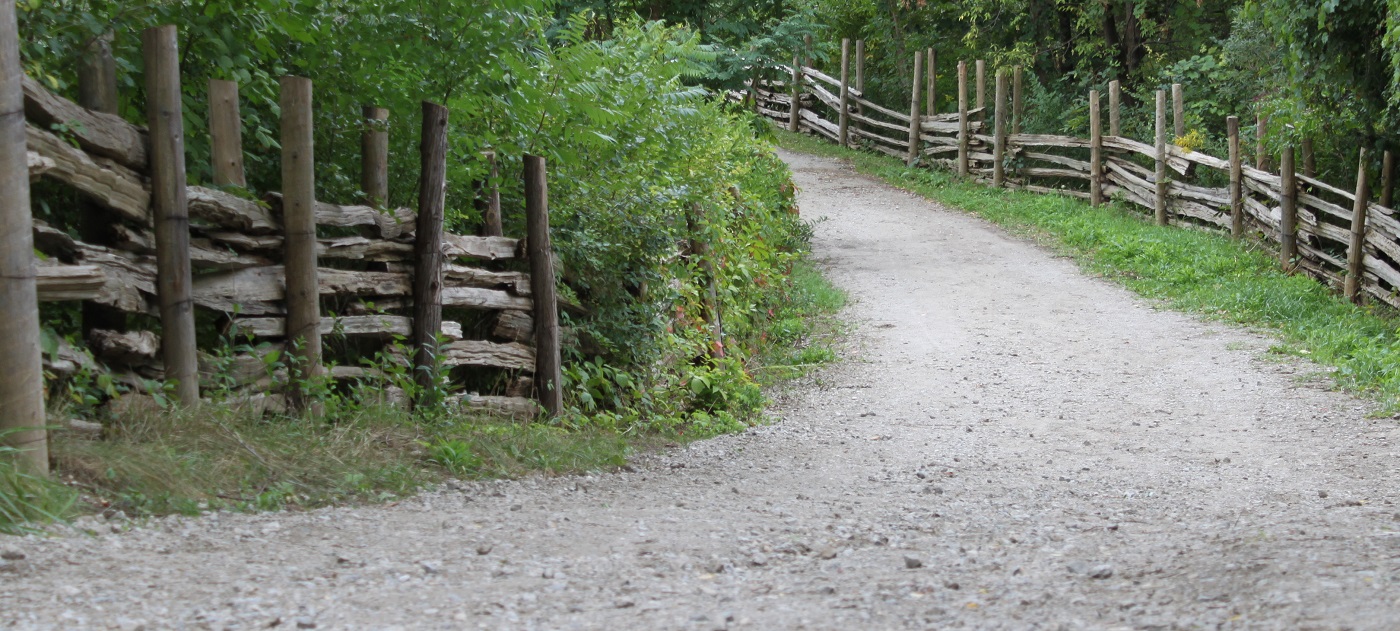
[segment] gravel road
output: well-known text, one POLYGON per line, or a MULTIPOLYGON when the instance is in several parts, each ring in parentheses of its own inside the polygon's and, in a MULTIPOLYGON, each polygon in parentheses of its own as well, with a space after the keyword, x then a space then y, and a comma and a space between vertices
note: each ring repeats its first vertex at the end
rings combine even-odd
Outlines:
POLYGON ((1105 281, 1086 277, 1069 261, 972 218, 857 174, 838 161, 784 153, 796 170, 804 216, 830 218, 817 227, 816 256, 854 300, 845 315, 855 327, 845 361, 775 394, 772 425, 640 459, 630 473, 453 485, 394 505, 273 514, 164 519, 96 537, 0 540, 0 624, 16 628, 628 629, 1400 629, 1400 512, 1390 478, 1400 467, 1395 420, 1369 418, 1370 403, 1328 390, 1317 366, 1270 357, 1268 337, 1160 309, 1105 281))

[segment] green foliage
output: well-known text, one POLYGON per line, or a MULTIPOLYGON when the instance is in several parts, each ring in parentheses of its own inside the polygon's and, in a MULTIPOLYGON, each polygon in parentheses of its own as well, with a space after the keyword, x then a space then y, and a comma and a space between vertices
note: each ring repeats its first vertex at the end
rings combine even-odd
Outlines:
POLYGON ((24 534, 33 531, 33 524, 54 521, 62 521, 73 509, 77 496, 74 491, 46 477, 33 475, 19 470, 15 465, 17 449, 5 444, 0 433, 0 534, 24 534))
POLYGON ((1400 319, 1387 307, 1358 307, 1306 276, 1285 274, 1278 269, 1276 255, 1216 233, 1157 226, 1124 205, 1110 204, 1096 209, 1081 200, 1060 196, 991 189, 977 183, 961 182, 944 173, 907 169, 902 163, 885 157, 855 152, 783 132, 782 144, 797 150, 850 158, 859 170, 948 205, 965 210, 1029 236, 1045 239, 1076 258, 1088 270, 1112 279, 1149 298, 1160 300, 1169 306, 1229 322, 1266 328, 1285 342, 1281 350, 1302 355, 1322 365, 1335 367, 1334 377, 1340 387, 1378 397, 1390 413, 1400 408, 1400 319))

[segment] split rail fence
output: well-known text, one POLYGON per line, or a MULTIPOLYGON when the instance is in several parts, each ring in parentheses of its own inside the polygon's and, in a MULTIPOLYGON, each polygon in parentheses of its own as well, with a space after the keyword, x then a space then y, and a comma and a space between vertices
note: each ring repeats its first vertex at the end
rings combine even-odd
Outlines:
MULTIPOLYGON (((337 205, 315 199, 311 81, 294 76, 281 79, 282 190, 256 199, 235 193, 245 186, 237 84, 211 80, 209 88, 214 187, 186 185, 177 36, 173 25, 143 33, 149 126, 139 127, 116 115, 115 68, 107 41, 93 42, 80 82, 81 105, 59 97, 19 71, 11 16, 0 16, 1 69, 2 104, 17 106, 22 93, 23 118, 7 115, 0 139, 7 156, 23 155, 26 171, 15 174, 18 160, 0 160, 7 189, 5 261, 6 297, 25 296, 8 290, 33 281, 29 304, 4 304, 6 316, 27 317, 37 301, 83 301, 83 332, 100 370, 110 370, 118 381, 169 380, 180 403, 197 403, 202 380, 244 387, 250 400, 295 409, 306 405, 290 387, 285 400, 266 392, 272 381, 262 356, 251 352, 220 362, 195 347, 195 310, 206 310, 232 334, 266 340, 298 359, 287 363, 291 381, 328 371, 335 380, 374 379, 372 367, 323 365, 322 338, 333 334, 392 351, 391 338, 406 339, 416 379, 426 385, 439 371, 459 366, 505 371, 499 396, 456 395, 462 404, 518 415, 560 411, 560 341, 543 158, 525 156, 528 239, 501 237, 499 196, 489 190, 484 237, 444 232, 447 109, 424 101, 418 208, 383 208, 387 195, 387 111, 366 106, 363 139, 363 204, 337 205), (26 180, 51 179, 82 193, 83 205, 75 235, 31 218, 26 180), (471 326, 442 319, 444 307, 472 315, 471 326), (32 248, 10 233, 31 225, 32 248), (142 322, 159 322, 160 334, 127 326, 142 322)), ((78 370, 88 358, 65 344, 45 361, 45 368, 57 376, 78 370)), ((7 323, 3 349, 38 347, 37 337, 7 323)), ((12 390, 32 399, 41 396, 42 380, 30 380, 12 390)), ((42 432, 10 440, 42 449, 42 432)), ((7 391, 6 413, 21 408, 7 391)))
POLYGON ((1303 172, 1298 171, 1292 146, 1282 150, 1276 171, 1269 170, 1270 157, 1264 150, 1265 119, 1257 120, 1259 133, 1253 166, 1244 163, 1238 117, 1228 117, 1229 157, 1220 158, 1178 147, 1171 139, 1185 136, 1183 89, 1179 83, 1171 89, 1173 136, 1168 136, 1167 90, 1155 92, 1155 137, 1147 143, 1121 135, 1121 92, 1117 80, 1108 85, 1108 122, 1105 130, 1099 91, 1089 92, 1088 137, 1023 133, 1022 71, 1019 67, 995 71, 993 101, 988 104, 985 62, 975 61, 975 102, 970 102, 968 63, 957 63, 958 112, 935 112, 935 52, 931 49, 914 54, 911 106, 904 112, 864 98, 864 45, 857 40, 852 61, 850 40, 843 41, 839 78, 799 63, 756 72, 744 91, 730 91, 728 99, 749 104, 760 114, 786 125, 790 131, 812 133, 848 147, 871 149, 916 164, 939 166, 993 186, 1082 197, 1097 206, 1110 197, 1149 210, 1158 224, 1178 223, 1227 230, 1237 239, 1252 232, 1277 245, 1282 267, 1305 272, 1357 300, 1366 295, 1400 308, 1400 220, 1392 208, 1393 160, 1389 151, 1383 155, 1381 203, 1370 201, 1367 150, 1361 148, 1355 189, 1334 186, 1314 177, 1309 145, 1304 146, 1303 172), (1229 183, 1225 187, 1207 185, 1210 180, 1229 183))

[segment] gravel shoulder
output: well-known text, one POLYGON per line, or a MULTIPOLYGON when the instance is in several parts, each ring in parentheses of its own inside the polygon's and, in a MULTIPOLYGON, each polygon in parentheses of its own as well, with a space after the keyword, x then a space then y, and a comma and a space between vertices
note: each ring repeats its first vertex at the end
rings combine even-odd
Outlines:
POLYGON ((642 458, 631 473, 457 484, 391 505, 277 514, 169 518, 99 536, 0 540, 0 625, 14 628, 637 629, 1400 629, 1400 514, 1392 477, 1400 467, 1395 420, 1369 418, 1370 403, 1328 390, 1315 365, 1267 356, 1268 337, 1161 309, 983 221, 858 175, 836 160, 784 153, 796 174, 804 217, 828 217, 816 229, 815 254, 835 282, 853 295, 844 317, 855 326, 844 361, 777 393, 771 425, 642 458))

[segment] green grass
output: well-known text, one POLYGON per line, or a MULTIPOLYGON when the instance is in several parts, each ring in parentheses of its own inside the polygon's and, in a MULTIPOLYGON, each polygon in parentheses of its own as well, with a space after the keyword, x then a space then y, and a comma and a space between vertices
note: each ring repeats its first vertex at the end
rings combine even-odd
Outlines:
POLYGON ((835 314, 846 304, 847 297, 845 292, 831 284, 810 260, 803 260, 793 268, 784 300, 773 311, 760 338, 757 375, 761 384, 768 385, 804 374, 813 368, 835 361, 837 357, 835 343, 843 329, 835 314))
POLYGON ((1321 365, 1334 367, 1333 378, 1342 389, 1376 398, 1388 414, 1400 410, 1400 332, 1394 311, 1384 306, 1356 306, 1309 277, 1280 272, 1275 254, 1251 243, 1236 243, 1219 233, 1173 227, 1158 227, 1123 204, 1113 203, 1096 209, 1076 198, 994 189, 941 172, 909 168, 893 158, 846 149, 812 138, 779 130, 779 144, 787 149, 849 160, 857 170, 942 203, 976 214, 1013 232, 1045 242, 1076 259, 1088 271, 1116 281, 1141 294, 1173 308, 1228 322, 1265 328, 1282 342, 1273 351, 1305 356, 1321 365))

